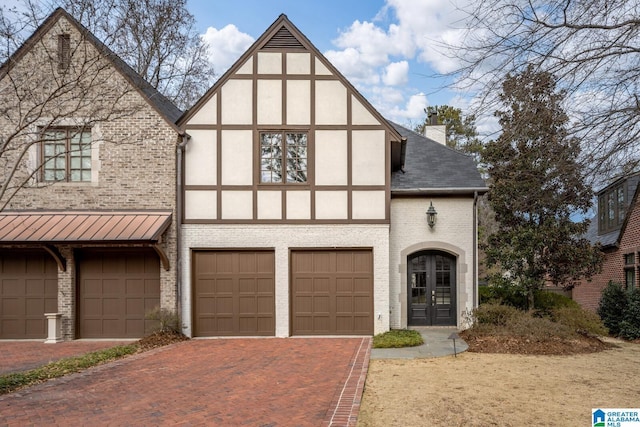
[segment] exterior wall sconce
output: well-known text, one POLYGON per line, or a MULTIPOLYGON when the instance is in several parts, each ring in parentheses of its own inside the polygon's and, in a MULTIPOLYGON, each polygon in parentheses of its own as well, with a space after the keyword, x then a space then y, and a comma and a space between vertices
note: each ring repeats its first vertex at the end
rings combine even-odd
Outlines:
POLYGON ((434 207, 432 201, 431 201, 428 209, 426 213, 427 217, 427 222, 430 228, 432 228, 435 226, 437 218, 437 212, 434 207))

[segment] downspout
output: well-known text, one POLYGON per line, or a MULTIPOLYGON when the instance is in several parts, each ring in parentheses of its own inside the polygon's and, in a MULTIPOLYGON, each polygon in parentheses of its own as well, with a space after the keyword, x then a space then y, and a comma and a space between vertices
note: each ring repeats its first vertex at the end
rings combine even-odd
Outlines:
POLYGON ((477 275, 478 275, 478 239, 477 212, 478 192, 474 190, 473 215, 473 234, 474 238, 473 253, 473 260, 474 258, 473 267, 473 307, 474 309, 478 307, 478 294, 478 283, 479 283, 477 275))
POLYGON ((192 138, 186 133, 182 133, 180 136, 182 140, 177 146, 176 183, 176 240, 177 238, 176 247, 177 252, 176 263, 176 312, 181 318, 182 316, 181 286, 182 282, 181 277, 182 272, 181 257, 181 230, 183 210, 183 159, 184 151, 188 142, 192 138))

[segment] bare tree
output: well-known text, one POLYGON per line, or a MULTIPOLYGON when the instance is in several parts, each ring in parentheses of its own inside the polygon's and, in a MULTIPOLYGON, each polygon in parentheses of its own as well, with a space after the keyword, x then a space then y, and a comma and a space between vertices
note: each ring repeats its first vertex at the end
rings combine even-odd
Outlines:
POLYGON ((561 0, 550 2, 543 0, 481 0, 470 3, 465 30, 458 45, 448 47, 450 53, 460 61, 461 66, 455 73, 458 87, 477 92, 479 103, 477 114, 494 111, 502 82, 506 75, 520 72, 530 65, 536 70, 551 72, 557 79, 558 87, 566 91, 567 99, 564 107, 572 122, 571 133, 582 140, 583 155, 582 162, 591 171, 605 174, 620 173, 624 168, 635 169, 639 164, 638 147, 640 143, 640 102, 639 95, 640 69, 640 0, 561 0))
POLYGON ((61 9, 57 10, 35 31, 39 11, 29 7, 19 9, 0 9, 0 41, 2 45, 0 75, 0 211, 11 205, 12 201, 20 189, 46 187, 58 181, 86 181, 91 179, 86 163, 91 161, 90 149, 103 142, 126 143, 139 140, 146 136, 129 133, 122 135, 105 127, 105 123, 114 123, 123 118, 130 119, 140 112, 144 114, 145 103, 138 90, 125 75, 127 71, 114 65, 117 57, 61 9), (86 132, 92 128, 89 139, 86 132))
POLYGON ((59 5, 64 8, 107 45, 149 83, 183 110, 192 106, 213 83, 215 75, 213 66, 208 59, 208 47, 196 30, 194 17, 186 7, 187 0, 54 0, 54 5, 59 5))

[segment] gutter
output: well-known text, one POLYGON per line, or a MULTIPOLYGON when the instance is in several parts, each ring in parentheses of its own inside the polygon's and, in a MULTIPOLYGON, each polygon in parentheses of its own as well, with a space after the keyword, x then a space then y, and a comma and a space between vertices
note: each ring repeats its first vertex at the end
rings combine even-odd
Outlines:
POLYGON ((473 266, 473 303, 472 308, 474 309, 478 307, 478 287, 479 283, 478 276, 478 237, 477 212, 478 192, 474 192, 473 213, 473 236, 474 241, 473 250, 473 257, 474 261, 473 266))
POLYGON ((417 196, 453 195, 474 195, 475 198, 477 195, 486 193, 489 189, 486 187, 454 187, 450 188, 427 188, 405 189, 391 189, 391 196, 404 196, 409 197, 417 196))
POLYGON ((176 157, 176 226, 176 284, 176 312, 182 319, 182 311, 181 290, 182 286, 181 276, 182 272, 181 263, 181 226, 183 218, 183 184, 182 169, 184 151, 188 142, 192 138, 187 133, 183 132, 180 136, 182 140, 177 146, 176 157))

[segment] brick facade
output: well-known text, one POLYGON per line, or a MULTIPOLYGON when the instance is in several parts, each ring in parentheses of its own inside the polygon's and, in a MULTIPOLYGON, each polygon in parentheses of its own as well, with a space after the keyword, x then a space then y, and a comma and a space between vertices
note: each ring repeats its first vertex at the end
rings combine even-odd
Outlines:
MULTIPOLYGON (((597 310, 602 291, 610 281, 625 284, 625 268, 633 268, 635 272, 635 286, 638 287, 640 248, 640 199, 636 194, 633 199, 616 245, 612 245, 603 250, 604 259, 601 273, 594 275, 589 281, 584 281, 573 289, 571 297, 585 308, 593 311, 597 310), (635 262, 631 265, 625 267, 625 258, 626 254, 635 254, 635 262)), ((598 221, 595 217, 593 221, 598 221)))
POLYGON ((191 249, 245 249, 250 248, 273 249, 275 253, 275 282, 276 337, 286 337, 290 335, 290 268, 289 264, 290 249, 317 248, 372 248, 374 258, 374 334, 389 330, 388 304, 389 300, 389 226, 385 224, 371 225, 230 225, 219 225, 214 227, 203 224, 184 224, 182 228, 182 281, 183 285, 182 304, 182 312, 185 334, 192 335, 192 309, 194 302, 192 296, 192 262, 191 249))
MULTIPOLYGON (((172 223, 162 237, 161 245, 170 261, 170 270, 160 269, 161 306, 175 310, 177 301, 176 282, 177 231, 176 224, 176 153, 179 131, 146 100, 144 96, 118 68, 104 57, 78 28, 61 13, 53 24, 43 24, 39 31, 47 31, 38 42, 24 44, 28 48, 9 71, 11 78, 22 75, 34 80, 31 87, 39 85, 46 91, 48 79, 60 79, 55 65, 45 65, 54 61, 59 33, 70 34, 72 48, 77 54, 72 60, 81 62, 70 73, 77 73, 76 80, 69 81, 70 93, 48 104, 37 96, 28 101, 15 99, 15 107, 24 110, 40 104, 45 109, 35 118, 9 115, 9 120, 0 119, 0 134, 9 135, 25 122, 21 138, 14 140, 14 148, 27 144, 39 134, 44 127, 85 125, 92 130, 91 182, 75 182, 43 183, 39 171, 9 200, 6 209, 15 211, 28 210, 160 210, 173 212, 172 223), (84 93, 82 87, 86 78, 94 84, 84 93), (32 70, 40 68, 38 75, 32 70)), ((76 293, 76 269, 74 252, 84 246, 58 245, 57 249, 67 261, 67 269, 58 273, 58 310, 62 315, 63 335, 65 339, 75 339, 76 293)), ((41 166, 42 146, 37 143, 31 145, 14 178, 14 184, 41 166)), ((3 172, 7 173, 11 158, 3 152, 3 172)), ((7 77, 0 81, 0 85, 8 85, 7 77)), ((97 242, 91 246, 107 247, 97 242)))

